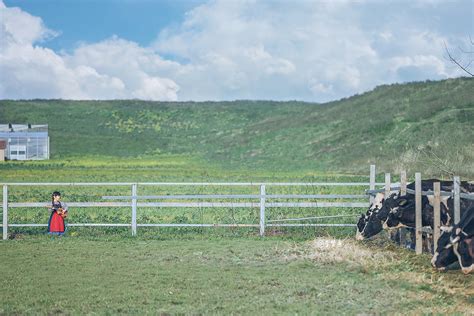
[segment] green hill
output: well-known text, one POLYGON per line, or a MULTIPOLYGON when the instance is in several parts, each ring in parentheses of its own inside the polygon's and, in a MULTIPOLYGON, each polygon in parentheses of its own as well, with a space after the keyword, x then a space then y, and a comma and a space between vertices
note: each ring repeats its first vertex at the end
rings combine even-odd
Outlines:
POLYGON ((372 91, 334 102, 323 104, 296 102, 251 101, 217 102, 149 102, 134 100, 94 101, 37 100, 20 101, 0 100, 0 123, 16 123, 49 124, 52 161, 114 157, 133 160, 176 155, 228 170, 304 171, 313 170, 328 170, 341 172, 366 173, 371 162, 388 171, 397 172, 403 168, 432 175, 446 176, 451 172, 470 177, 474 177, 474 79, 460 78, 441 81, 379 86, 372 91))

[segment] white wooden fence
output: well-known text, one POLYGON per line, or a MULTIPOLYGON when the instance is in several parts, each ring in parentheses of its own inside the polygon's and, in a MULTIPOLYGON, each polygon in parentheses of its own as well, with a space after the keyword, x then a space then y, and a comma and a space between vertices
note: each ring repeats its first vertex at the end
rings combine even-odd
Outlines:
POLYGON ((355 224, 319 223, 287 223, 290 222, 317 219, 343 217, 354 217, 360 214, 342 215, 316 216, 312 217, 266 220, 266 210, 270 208, 327 208, 336 207, 359 208, 368 208, 371 196, 367 194, 363 188, 375 189, 376 185, 384 185, 384 183, 375 183, 375 166, 371 166, 370 172, 370 182, 353 182, 349 183, 329 182, 291 183, 232 183, 156 182, 131 183, 127 182, 115 183, 0 183, 3 188, 3 219, 2 223, 3 239, 8 239, 8 227, 40 227, 48 225, 41 223, 9 223, 7 211, 11 208, 34 208, 50 206, 50 202, 9 202, 8 188, 18 186, 28 186, 32 187, 45 186, 57 189, 69 186, 121 186, 130 187, 131 196, 103 196, 104 202, 71 202, 67 205, 72 208, 110 207, 131 209, 131 223, 68 223, 70 227, 88 226, 111 227, 130 227, 132 236, 137 235, 137 227, 254 227, 259 229, 260 235, 264 236, 266 227, 355 227, 355 224), (153 208, 212 208, 216 207, 227 208, 255 208, 260 209, 259 222, 254 224, 233 223, 235 224, 203 223, 197 224, 175 223, 137 223, 137 209, 142 207, 153 208), (260 187, 260 194, 238 194, 172 195, 142 196, 138 195, 139 187, 158 186, 163 187, 190 186, 194 187, 201 186, 231 187, 235 186, 260 187), (267 187, 289 186, 319 187, 323 186, 336 187, 361 187, 361 194, 266 194, 267 187), (250 200, 247 202, 216 202, 202 201, 207 200, 221 199, 229 199, 250 200), (357 199, 360 201, 335 202, 317 201, 319 199, 357 199), (279 199, 310 199, 316 201, 306 202, 297 201, 293 202, 275 202, 279 199), (159 200, 156 202, 142 202, 138 200, 159 200), (166 200, 187 200, 178 202, 166 202, 166 200), (367 199, 367 202, 360 202, 361 199, 367 199), (197 200, 193 202, 188 200, 197 200))
POLYGON ((415 173, 415 190, 407 189, 407 177, 406 172, 400 172, 400 183, 391 183, 391 173, 385 173, 385 183, 375 183, 376 175, 375 165, 370 165, 369 182, 360 182, 342 183, 336 182, 284 183, 256 183, 252 182, 242 183, 219 182, 215 183, 175 182, 153 182, 131 183, 127 182, 113 183, 104 182, 100 183, 0 183, 3 188, 3 201, 2 205, 3 213, 2 227, 4 240, 8 238, 8 227, 44 227, 48 224, 38 223, 21 224, 8 222, 8 208, 33 208, 50 206, 50 202, 9 202, 8 195, 8 188, 16 186, 28 186, 32 187, 43 186, 58 188, 69 186, 115 186, 130 187, 131 196, 103 196, 104 202, 72 202, 67 204, 73 208, 110 207, 131 208, 131 223, 68 223, 69 227, 130 227, 132 236, 137 235, 137 227, 252 227, 259 228, 260 235, 264 236, 266 227, 354 227, 354 224, 304 223, 287 223, 289 222, 318 219, 355 216, 359 214, 349 215, 340 215, 318 216, 270 220, 266 220, 266 209, 271 208, 327 208, 334 207, 367 208, 372 201, 375 192, 384 192, 387 196, 394 191, 399 191, 403 196, 407 193, 415 194, 416 204, 416 253, 422 253, 421 195, 432 195, 435 199, 435 214, 434 235, 435 245, 439 234, 439 213, 441 196, 454 196, 455 213, 454 223, 458 223, 460 218, 460 198, 474 199, 474 195, 460 192, 460 177, 454 177, 454 192, 439 192, 439 183, 434 185, 433 191, 421 191, 421 173, 415 173), (195 224, 177 223, 137 223, 137 211, 139 207, 156 208, 166 207, 175 208, 255 208, 260 209, 259 224, 252 224, 236 223, 232 224, 206 223, 195 224), (163 186, 167 187, 186 186, 196 187, 201 186, 230 187, 237 186, 260 187, 260 194, 239 194, 171 195, 141 196, 137 194, 140 186, 163 186), (368 187, 368 190, 361 190, 362 194, 266 194, 266 188, 274 186, 295 186, 318 187, 324 186, 337 187, 368 187), (367 202, 352 201, 344 202, 271 202, 267 200, 283 199, 310 199, 314 200, 323 199, 365 199, 369 197, 367 202), (248 202, 213 202, 205 201, 189 202, 189 200, 205 200, 207 199, 248 199, 248 202), (188 200, 183 202, 165 202, 161 200, 188 200), (142 200, 158 200, 158 202, 138 202, 142 200), (384 187, 376 190, 376 186, 384 187))

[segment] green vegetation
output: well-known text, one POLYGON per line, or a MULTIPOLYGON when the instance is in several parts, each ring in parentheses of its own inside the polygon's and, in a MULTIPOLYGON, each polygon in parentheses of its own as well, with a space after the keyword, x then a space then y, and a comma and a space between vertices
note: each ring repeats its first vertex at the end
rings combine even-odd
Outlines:
MULTIPOLYGON (((474 176, 474 94, 474 79, 451 80, 379 87, 370 92, 328 104, 258 101, 183 103, 129 101, 66 101, 60 100, 0 101, 0 123, 49 123, 52 160, 0 163, 0 182, 368 182, 368 165, 375 162, 379 171, 396 172, 405 167, 410 174, 417 170, 427 175, 447 177, 451 171, 465 178, 474 176)), ((416 256, 411 252, 387 244, 387 237, 359 244, 353 240, 354 228, 335 229, 311 228, 268 228, 266 238, 258 238, 258 229, 178 228, 138 228, 138 237, 130 238, 130 228, 69 228, 66 237, 51 239, 43 228, 9 227, 9 241, 0 243, 0 314, 295 314, 377 314, 382 313, 407 314, 467 314, 474 310, 474 279, 457 271, 439 273, 431 269, 428 255, 416 256)), ((158 209, 138 208, 138 223, 258 223, 259 210, 234 208, 158 209)), ((47 202, 52 190, 60 190, 66 202, 103 201, 102 195, 130 195, 130 187, 23 187, 9 186, 9 202, 47 202)), ((131 222, 130 208, 72 208, 69 223, 131 222)), ((257 194, 259 187, 140 187, 139 195, 178 194, 257 194)), ((360 213, 361 209, 292 209, 268 209, 266 219, 360 213)), ((363 187, 267 187, 267 193, 339 194, 362 194, 363 187)), ((46 223, 48 218, 46 209, 10 208, 9 223, 46 223)), ((355 222, 356 217, 326 220, 332 223, 355 222)), ((381 173, 377 180, 384 181, 381 173)))
POLYGON ((434 273, 428 265, 428 257, 416 258, 412 253, 386 248, 382 255, 377 255, 368 244, 359 244, 349 241, 325 249, 323 256, 316 256, 325 243, 331 244, 333 240, 325 238, 316 243, 283 240, 279 238, 253 239, 195 239, 183 240, 117 239, 57 238, 52 240, 45 237, 0 243, 0 299, 0 314, 256 314, 334 314, 377 314, 381 313, 412 314, 438 313, 447 314, 472 312, 473 278, 462 276, 458 270, 442 274, 434 273), (371 253, 372 257, 361 257, 371 253))
MULTIPOLYGON (((52 159, 60 166, 86 165, 98 158, 127 164, 133 160, 159 161, 163 158, 169 162, 171 157, 176 157, 175 165, 194 171, 196 166, 209 175, 216 169, 236 173, 262 171, 275 174, 285 171, 301 174, 326 171, 365 175, 371 162, 388 172, 397 172, 405 167, 409 173, 420 170, 424 175, 448 177, 451 171, 466 178, 474 176, 474 128, 474 79, 461 78, 434 82, 424 82, 381 86, 370 92, 326 104, 317 104, 297 102, 247 101, 223 102, 147 102, 134 100, 114 101, 66 101, 60 100, 0 101, 0 122, 5 123, 49 123, 52 159)), ((5 169, 18 166, 0 166, 2 176, 5 169)), ((146 163, 139 168, 150 168, 146 163)))

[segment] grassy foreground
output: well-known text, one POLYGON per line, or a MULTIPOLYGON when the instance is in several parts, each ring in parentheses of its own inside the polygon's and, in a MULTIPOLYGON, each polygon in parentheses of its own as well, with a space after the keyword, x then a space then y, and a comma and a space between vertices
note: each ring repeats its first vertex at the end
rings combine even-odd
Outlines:
POLYGON ((339 240, 324 238, 308 241, 291 241, 278 238, 244 238, 172 240, 120 238, 99 239, 66 237, 52 240, 44 235, 0 243, 0 314, 115 314, 120 313, 183 314, 362 314, 394 313, 399 314, 442 313, 455 313, 468 314, 474 310, 474 276, 464 276, 457 271, 441 274, 430 270, 428 256, 417 257, 403 250, 377 245, 372 242, 361 244, 351 240, 339 240))
MULTIPOLYGON (((428 255, 417 257, 411 252, 376 242, 356 243, 352 237, 354 228, 331 230, 315 229, 268 230, 269 235, 263 239, 256 237, 256 229, 247 230, 149 229, 140 228, 136 238, 129 237, 129 229, 71 228, 67 237, 52 240, 44 234, 44 229, 9 228, 11 241, 0 242, 0 314, 281 314, 420 314, 424 313, 467 314, 474 310, 474 278, 455 271, 441 274, 430 269, 428 255)), ((356 175, 320 172, 270 172, 250 170, 228 171, 171 156, 158 160, 107 159, 55 160, 40 162, 9 162, 0 167, 0 179, 5 182, 116 181, 259 181, 282 182, 367 181, 367 175, 356 175)), ((165 211, 139 209, 139 222, 200 222, 257 221, 258 209, 252 213, 236 212, 232 209, 193 212, 176 209, 165 211)), ((102 195, 123 193, 97 188, 77 187, 9 187, 9 201, 47 201, 52 189, 63 192, 65 201, 100 201, 102 195)), ((70 222, 129 222, 129 210, 110 210, 106 211, 71 209, 70 222)), ((47 214, 44 210, 12 208, 9 213, 10 223, 47 223, 47 214)), ((361 194, 361 188, 335 188, 315 187, 299 193, 334 193, 361 194)), ((269 218, 314 215, 315 209, 291 209, 280 213, 268 212, 269 218)), ((224 193, 210 191, 198 187, 198 193, 224 193)), ((293 191, 273 191, 269 188, 267 193, 293 193, 293 191)), ((167 193, 159 191, 139 191, 144 194, 167 193)), ((180 194, 189 193, 187 188, 178 188, 180 194)), ((338 209, 316 211, 340 213, 338 209)), ((361 210, 344 209, 350 214, 361 210)), ((226 193, 248 193, 232 190, 226 193)))

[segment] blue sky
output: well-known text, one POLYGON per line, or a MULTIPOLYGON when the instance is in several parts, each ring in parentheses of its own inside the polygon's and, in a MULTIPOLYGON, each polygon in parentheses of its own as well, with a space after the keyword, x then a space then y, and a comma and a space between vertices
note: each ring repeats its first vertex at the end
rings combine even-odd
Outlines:
POLYGON ((60 31, 61 35, 43 43, 43 45, 57 51, 64 50, 69 51, 76 47, 78 43, 83 42, 93 43, 106 39, 114 35, 124 39, 134 41, 141 45, 145 46, 151 43, 159 30, 171 25, 182 23, 185 13, 203 2, 195 0, 163 0, 159 1, 147 0, 42 0, 10 0, 4 2, 7 7, 19 7, 32 15, 41 17, 46 26, 51 29, 60 31))
POLYGON ((473 50, 468 37, 474 37, 474 0, 354 1, 346 0, 320 1, 192 0, 159 1, 143 0, 29 0, 0 0, 0 98, 23 99, 40 98, 87 99, 133 99, 184 101, 251 99, 294 100, 325 102, 372 90, 376 85, 458 77, 465 75, 446 58, 444 43, 464 62, 469 62, 457 47, 473 50))

